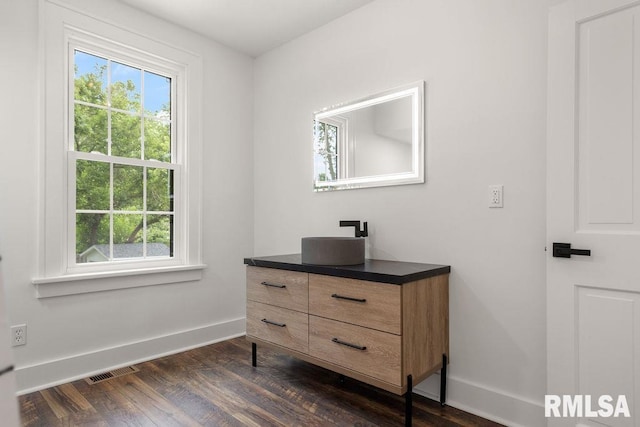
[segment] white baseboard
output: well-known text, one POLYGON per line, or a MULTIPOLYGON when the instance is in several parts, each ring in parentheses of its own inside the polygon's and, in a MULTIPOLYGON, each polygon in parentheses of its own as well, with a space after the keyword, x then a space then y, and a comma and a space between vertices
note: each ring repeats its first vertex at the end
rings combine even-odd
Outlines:
MULTIPOLYGON (((446 405, 454 407, 481 417, 506 425, 515 427, 536 426, 546 425, 547 421, 544 415, 544 407, 543 402, 536 402, 526 398, 491 388, 447 375, 447 390, 446 405)), ((413 389, 415 393, 422 395, 431 399, 439 401, 440 383, 440 374, 435 374, 419 384, 413 389)))
POLYGON ((239 336, 245 335, 246 318, 242 317, 223 322, 120 345, 27 366, 15 368, 18 396, 84 378, 111 370, 199 347, 239 336))

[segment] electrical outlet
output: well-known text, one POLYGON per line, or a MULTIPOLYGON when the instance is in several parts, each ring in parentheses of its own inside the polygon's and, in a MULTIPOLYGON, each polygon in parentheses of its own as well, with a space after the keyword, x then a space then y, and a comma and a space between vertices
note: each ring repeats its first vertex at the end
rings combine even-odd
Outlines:
POLYGON ((27 340, 27 324, 22 324, 20 325, 15 325, 11 327, 11 336, 12 346, 18 346, 25 345, 27 340))
POLYGON ((503 208, 503 185, 489 185, 489 208, 503 208))

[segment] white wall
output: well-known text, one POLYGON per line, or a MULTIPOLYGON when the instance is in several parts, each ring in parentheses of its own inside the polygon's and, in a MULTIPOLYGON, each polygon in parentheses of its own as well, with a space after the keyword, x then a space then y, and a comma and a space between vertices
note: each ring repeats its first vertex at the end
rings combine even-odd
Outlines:
MULTIPOLYGON (((542 403, 545 390, 545 119, 547 2, 535 0, 447 0, 411 1, 379 0, 258 58, 255 63, 254 158, 255 225, 255 256, 299 252, 301 236, 322 235, 348 235, 352 230, 338 228, 339 219, 357 219, 369 221, 369 256, 376 258, 452 265, 450 292, 450 404, 513 425, 544 425, 542 403), (330 105, 354 99, 421 79, 426 80, 427 183, 420 185, 318 193, 312 193, 312 113, 330 105), (489 184, 504 184, 504 209, 488 209, 489 184)), ((418 385, 423 392, 437 394, 437 377, 418 385)))
POLYGON ((0 141, 0 250, 2 254, 10 324, 26 323, 28 328, 27 346, 15 348, 18 388, 23 392, 116 366, 244 333, 245 299, 243 257, 251 254, 253 237, 252 115, 253 103, 253 60, 246 56, 113 1, 97 1, 70 0, 69 4, 129 29, 195 53, 202 57, 204 66, 203 140, 204 144, 203 261, 208 266, 201 281, 42 299, 37 299, 31 279, 37 276, 39 213, 39 109, 38 1, 9 0, 3 2, 0 11, 0 44, 4 59, 0 68, 3 99, 0 117, 2 133, 0 141))

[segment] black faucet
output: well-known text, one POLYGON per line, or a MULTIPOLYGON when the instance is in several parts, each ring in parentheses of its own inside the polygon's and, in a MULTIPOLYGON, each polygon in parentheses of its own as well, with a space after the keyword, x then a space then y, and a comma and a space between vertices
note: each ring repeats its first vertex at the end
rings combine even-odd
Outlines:
POLYGON ((345 220, 341 220, 339 223, 340 228, 341 227, 349 227, 351 226, 355 227, 355 237, 366 237, 368 236, 368 232, 367 221, 363 222, 364 229, 360 230, 362 229, 360 228, 361 222, 360 221, 350 220, 349 221, 345 220))

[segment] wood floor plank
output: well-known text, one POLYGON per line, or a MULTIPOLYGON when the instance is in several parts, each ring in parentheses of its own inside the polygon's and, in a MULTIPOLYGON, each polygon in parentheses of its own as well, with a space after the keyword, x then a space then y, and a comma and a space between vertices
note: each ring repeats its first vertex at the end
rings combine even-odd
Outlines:
POLYGON ((54 414, 58 419, 63 419, 69 416, 70 413, 65 406, 60 400, 58 395, 55 389, 51 390, 42 390, 41 394, 54 414))
MULTIPOLYGON (((251 366, 251 344, 241 337, 139 364, 139 371, 92 385, 82 380, 25 395, 19 398, 23 426, 173 426, 258 427, 303 426, 307 427, 340 426, 400 426, 404 424, 404 398, 349 378, 341 382, 338 374, 271 350, 258 348, 258 367, 251 366)), ((448 406, 442 408, 439 403, 414 394, 414 426, 467 427, 494 427, 498 424, 448 406)))
POLYGON ((50 389, 42 391, 42 396, 61 424, 75 425, 109 426, 102 417, 77 389, 73 384, 63 384, 63 385, 50 389))
POLYGON ((182 411, 180 407, 174 405, 168 401, 135 375, 128 375, 110 380, 115 392, 120 394, 131 402, 136 408, 150 419, 157 425, 170 427, 171 426, 197 426, 201 425, 182 411))
MULTIPOLYGON (((240 362, 231 363, 228 368, 232 372, 236 372, 238 376, 247 378, 257 389, 261 389, 268 393, 303 409, 310 414, 317 416, 322 420, 321 425, 339 425, 342 420, 348 419, 353 425, 367 423, 368 416, 357 415, 350 412, 340 400, 328 399, 323 386, 313 382, 308 383, 303 380, 304 377, 290 373, 283 377, 279 371, 274 372, 278 375, 269 375, 275 371, 259 368, 255 369, 240 362)), ((331 375, 338 379, 336 374, 331 373, 331 375)))
POLYGON ((55 425, 59 420, 55 415, 43 397, 40 391, 19 397, 21 419, 23 427, 31 427, 55 425))
POLYGON ((223 427, 230 426, 240 426, 245 425, 220 406, 220 402, 213 396, 208 394, 206 390, 203 390, 195 375, 198 370, 189 370, 179 375, 169 374, 170 366, 176 362, 172 358, 145 363, 144 380, 166 398, 175 404, 180 406, 195 419, 204 425, 211 425, 223 427))
POLYGON ((92 401, 94 406, 104 417, 109 425, 144 426, 154 425, 151 419, 142 411, 140 411, 134 403, 121 393, 118 393, 116 387, 109 381, 97 384, 90 385, 83 381, 81 381, 78 387, 90 401, 92 401))
POLYGON ((65 398, 66 406, 74 412, 90 411, 95 412, 95 410, 92 406, 77 389, 73 384, 63 384, 57 388, 65 398))
POLYGON ((273 420, 269 421, 273 416, 261 408, 248 405, 229 390, 235 390, 234 386, 227 386, 224 381, 220 385, 212 384, 199 375, 204 371, 215 369, 215 367, 185 371, 176 377, 168 373, 174 360, 156 360, 145 368, 154 370, 165 378, 165 384, 156 383, 158 375, 154 375, 145 380, 151 384, 155 384, 156 388, 169 394, 166 397, 184 405, 185 401, 191 403, 195 400, 208 402, 209 409, 215 408, 233 419, 236 425, 264 425, 266 421, 273 425, 273 420), (177 391, 188 394, 188 396, 176 396, 177 391))
POLYGON ((305 425, 311 427, 327 425, 326 419, 319 417, 315 414, 306 410, 302 405, 295 404, 279 395, 273 393, 256 383, 236 375, 223 367, 220 367, 201 373, 207 377, 207 381, 217 384, 221 387, 229 387, 231 383, 235 383, 235 398, 241 402, 251 402, 256 406, 264 409, 270 413, 271 417, 275 419, 270 422, 276 425, 281 422, 285 425, 291 425, 300 422, 301 418, 305 420, 305 425))

